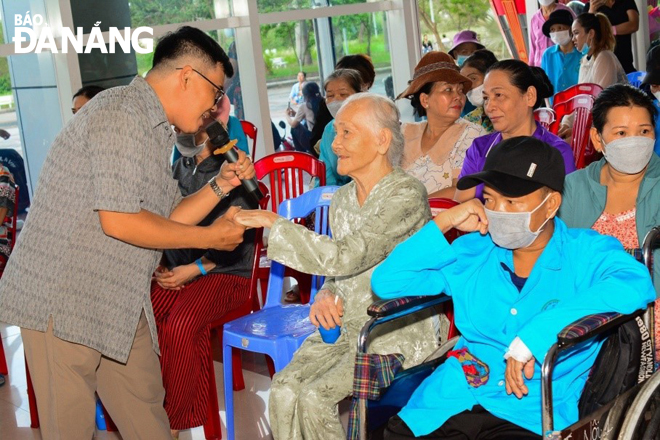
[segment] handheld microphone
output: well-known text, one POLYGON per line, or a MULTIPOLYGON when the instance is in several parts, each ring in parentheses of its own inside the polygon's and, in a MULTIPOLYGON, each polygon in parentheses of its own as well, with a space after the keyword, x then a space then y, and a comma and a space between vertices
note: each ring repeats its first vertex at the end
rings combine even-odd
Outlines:
MULTIPOLYGON (((238 154, 234 147, 236 144, 236 140, 230 140, 229 135, 223 124, 215 120, 204 129, 209 137, 209 141, 215 148, 214 155, 222 154, 225 159, 231 163, 236 163, 239 158, 238 154)), ((246 191, 255 199, 257 206, 263 197, 263 195, 259 187, 256 177, 251 178, 253 179, 241 180, 241 182, 246 191)))

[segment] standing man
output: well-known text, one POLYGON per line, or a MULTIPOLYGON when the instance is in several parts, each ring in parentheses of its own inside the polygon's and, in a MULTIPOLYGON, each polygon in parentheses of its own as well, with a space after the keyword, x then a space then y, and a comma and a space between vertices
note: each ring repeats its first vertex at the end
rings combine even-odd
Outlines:
POLYGON ((161 39, 155 51, 152 69, 144 79, 138 76, 128 86, 112 88, 96 96, 67 124, 53 143, 43 169, 29 216, 0 285, 0 320, 20 326, 37 400, 43 439, 89 440, 94 433, 95 391, 99 395, 125 439, 171 439, 168 419, 163 407, 164 391, 160 374, 156 328, 150 298, 150 279, 161 256, 160 249, 195 248, 234 249, 242 240, 244 229, 232 220, 238 210, 231 210, 208 227, 195 227, 240 180, 254 177, 254 169, 242 151, 237 164, 226 164, 202 190, 182 200, 168 161, 176 138, 172 126, 185 134, 201 130, 203 117, 213 111, 224 94, 223 81, 234 73, 226 54, 216 42, 199 29, 183 27, 161 39))
POLYGON ((297 109, 297 106, 304 102, 304 98, 302 92, 303 88, 306 83, 306 72, 300 71, 297 76, 297 82, 293 84, 290 94, 290 105, 297 109))

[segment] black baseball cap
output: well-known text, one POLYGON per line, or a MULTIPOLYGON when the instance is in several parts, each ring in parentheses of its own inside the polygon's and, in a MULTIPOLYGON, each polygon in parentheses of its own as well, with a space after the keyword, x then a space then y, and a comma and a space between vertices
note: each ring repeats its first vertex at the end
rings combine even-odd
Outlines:
POLYGON ((521 197, 529 194, 545 186, 557 191, 562 192, 565 175, 565 166, 563 158, 559 150, 540 140, 530 136, 521 136, 504 140, 490 149, 487 155, 483 171, 461 178, 456 185, 459 190, 465 190, 483 183, 493 188, 504 195, 512 197, 521 197))
POLYGON ((655 46, 648 51, 646 57, 646 74, 641 84, 660 85, 660 46, 655 46))
POLYGON ((570 10, 564 9, 558 9, 551 13, 545 23, 543 24, 542 29, 543 34, 550 39, 550 30, 553 25, 557 24, 561 24, 566 25, 570 28, 574 20, 573 16, 570 10))

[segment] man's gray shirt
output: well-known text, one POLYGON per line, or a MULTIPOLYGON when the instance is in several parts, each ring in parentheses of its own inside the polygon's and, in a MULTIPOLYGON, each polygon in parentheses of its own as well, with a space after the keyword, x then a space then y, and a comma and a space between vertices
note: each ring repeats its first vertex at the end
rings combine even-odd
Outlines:
POLYGON ((158 351, 156 328, 150 298, 150 279, 161 255, 160 251, 141 248, 104 235, 97 211, 136 213, 143 209, 167 218, 180 198, 176 181, 172 178, 170 156, 175 137, 160 101, 154 91, 142 77, 136 77, 128 86, 112 88, 96 96, 65 126, 53 143, 38 181, 37 190, 25 225, 0 283, 0 321, 39 331, 46 331, 49 317, 53 318, 53 334, 62 339, 90 347, 120 362, 127 362, 142 309, 147 317, 155 350, 158 351))

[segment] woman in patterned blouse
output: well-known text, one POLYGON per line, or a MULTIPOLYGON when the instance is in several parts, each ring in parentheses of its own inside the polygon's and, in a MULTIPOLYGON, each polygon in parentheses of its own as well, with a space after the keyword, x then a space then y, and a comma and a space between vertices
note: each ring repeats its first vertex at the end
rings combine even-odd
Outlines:
POLYGON ((462 167, 466 151, 474 139, 486 133, 485 129, 460 117, 466 101, 466 94, 472 87, 472 81, 461 74, 452 57, 442 52, 428 52, 416 66, 414 75, 408 87, 398 98, 409 98, 417 116, 426 117, 426 121, 403 124, 402 130, 405 138, 405 144, 402 168, 409 174, 420 180, 426 188, 429 197, 439 197, 452 198, 455 192, 455 186, 462 167))

